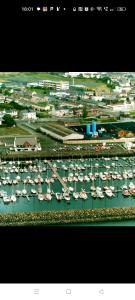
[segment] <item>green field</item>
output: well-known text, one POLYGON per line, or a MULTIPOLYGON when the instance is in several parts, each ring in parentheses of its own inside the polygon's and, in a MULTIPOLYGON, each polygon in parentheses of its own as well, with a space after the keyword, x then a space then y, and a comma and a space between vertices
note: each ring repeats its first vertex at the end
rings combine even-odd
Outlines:
POLYGON ((38 80, 42 79, 51 80, 63 80, 67 81, 68 80, 64 77, 59 75, 55 75, 49 74, 45 72, 0 72, 0 81, 3 82, 8 80, 17 79, 15 80, 20 80, 20 81, 24 79, 32 81, 37 79, 38 80))
POLYGON ((135 116, 135 111, 131 111, 133 112, 130 112, 130 116, 135 116))
POLYGON ((46 101, 42 102, 37 102, 34 104, 40 106, 44 107, 48 105, 48 102, 44 102, 46 101))
POLYGON ((0 125, 0 136, 4 136, 8 135, 9 136, 14 135, 12 136, 16 135, 20 135, 18 136, 23 135, 29 135, 31 134, 27 131, 21 128, 17 127, 1 127, 0 125))
MULTIPOLYGON (((70 84, 71 82, 72 84, 73 80, 72 78, 67 78, 61 75, 57 74, 49 74, 45 72, 0 72, 0 80, 1 82, 8 81, 18 81, 20 82, 27 81, 31 82, 37 80, 45 80, 64 81, 69 81, 70 84)), ((101 82, 97 82, 99 81, 94 79, 88 78, 82 78, 84 79, 78 78, 74 78, 74 83, 77 84, 83 84, 91 88, 95 88, 102 89, 107 91, 109 90, 105 84, 101 82)))
POLYGON ((46 111, 44 112, 37 112, 36 114, 38 118, 44 118, 48 117, 48 112, 46 111))

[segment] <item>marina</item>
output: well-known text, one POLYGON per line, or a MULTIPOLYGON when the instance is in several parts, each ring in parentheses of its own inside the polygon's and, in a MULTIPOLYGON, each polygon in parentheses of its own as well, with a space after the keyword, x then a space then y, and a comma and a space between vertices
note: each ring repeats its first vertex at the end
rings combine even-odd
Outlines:
POLYGON ((21 161, 17 160, 0 162, 0 212, 3 213, 40 212, 80 210, 94 209, 121 208, 135 207, 135 156, 131 157, 115 157, 111 158, 107 157, 97 158, 92 158, 45 160, 29 160, 21 161))

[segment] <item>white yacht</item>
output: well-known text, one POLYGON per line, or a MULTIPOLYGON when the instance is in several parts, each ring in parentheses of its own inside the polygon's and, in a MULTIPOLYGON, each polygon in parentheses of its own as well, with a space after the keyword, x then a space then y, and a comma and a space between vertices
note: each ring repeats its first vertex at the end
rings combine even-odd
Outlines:
POLYGON ((11 202, 11 198, 7 196, 4 196, 3 198, 3 202, 7 204, 11 202))
POLYGON ((58 200, 62 200, 62 196, 63 197, 61 193, 56 193, 56 199, 58 200))
POLYGON ((91 191, 91 196, 94 198, 98 197, 97 196, 97 194, 94 190, 92 193, 91 191))
POLYGON ((97 191, 97 197, 102 198, 100 199, 104 198, 104 195, 102 191, 97 191))
POLYGON ((27 193, 27 190, 25 189, 22 190, 22 194, 24 197, 27 193))
POLYGON ((38 196, 38 200, 43 201, 44 199, 44 195, 43 194, 39 194, 38 196))
POLYGON ((16 202, 16 196, 15 195, 11 195, 10 199, 11 199, 12 202, 16 202))
POLYGON ((17 196, 21 196, 22 195, 22 191, 18 190, 16 190, 16 194, 17 196))
POLYGON ((33 194, 37 194, 37 191, 35 189, 31 189, 31 193, 33 194))
POLYGON ((74 192, 73 195, 73 196, 76 201, 79 197, 79 193, 78 192, 74 192))
POLYGON ((50 193, 48 193, 44 196, 47 198, 45 199, 49 201, 53 198, 52 197, 50 193))
POLYGON ((82 188, 80 194, 79 194, 81 199, 85 199, 85 201, 88 197, 86 191, 83 189, 82 188))
POLYGON ((114 196, 113 192, 111 191, 113 190, 107 189, 109 190, 105 190, 106 195, 109 197, 110 197, 114 196))
POLYGON ((73 187, 69 187, 69 191, 72 192, 74 191, 74 188, 73 187))
POLYGON ((70 196, 68 195, 64 195, 64 199, 67 201, 70 201, 70 196))

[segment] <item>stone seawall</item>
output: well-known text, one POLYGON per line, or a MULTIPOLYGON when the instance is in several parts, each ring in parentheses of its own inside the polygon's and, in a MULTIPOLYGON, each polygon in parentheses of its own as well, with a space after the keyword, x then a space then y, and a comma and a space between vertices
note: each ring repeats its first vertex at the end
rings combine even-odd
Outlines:
POLYGON ((36 225, 62 224, 85 223, 91 222, 94 223, 94 222, 126 220, 129 219, 135 219, 135 207, 131 207, 127 208, 128 207, 124 208, 110 208, 104 209, 106 208, 98 209, 77 210, 63 211, 45 212, 19 213, 0 214, 0 226, 15 226, 36 225))

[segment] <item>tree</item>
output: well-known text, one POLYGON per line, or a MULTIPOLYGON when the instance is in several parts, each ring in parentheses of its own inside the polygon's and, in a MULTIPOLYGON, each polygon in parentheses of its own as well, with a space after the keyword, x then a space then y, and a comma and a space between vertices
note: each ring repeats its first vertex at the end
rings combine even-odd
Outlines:
POLYGON ((5 89, 3 93, 5 96, 10 96, 11 94, 9 90, 10 89, 5 89))
POLYGON ((83 118, 86 118, 87 116, 87 112, 86 105, 83 109, 83 118))
POLYGON ((16 123, 13 117, 9 114, 5 114, 3 117, 3 119, 4 123, 8 126, 6 127, 11 127, 15 125, 16 125, 16 123))

